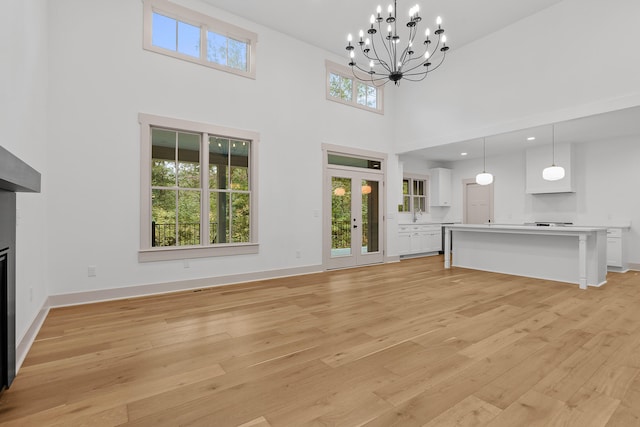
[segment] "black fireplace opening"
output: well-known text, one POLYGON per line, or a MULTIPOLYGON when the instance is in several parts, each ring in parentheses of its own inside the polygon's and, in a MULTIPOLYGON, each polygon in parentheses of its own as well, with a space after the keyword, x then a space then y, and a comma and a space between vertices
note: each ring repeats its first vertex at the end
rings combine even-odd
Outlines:
POLYGON ((10 374, 9 340, 8 332, 10 327, 8 318, 9 314, 8 275, 8 264, 9 248, 0 248, 0 392, 9 387, 10 383, 10 374))

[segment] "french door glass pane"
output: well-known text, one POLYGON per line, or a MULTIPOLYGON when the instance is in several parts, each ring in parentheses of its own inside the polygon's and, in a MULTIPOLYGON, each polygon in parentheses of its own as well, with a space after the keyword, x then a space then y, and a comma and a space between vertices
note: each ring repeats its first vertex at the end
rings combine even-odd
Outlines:
POLYGON ((154 189, 152 192, 152 246, 176 246, 176 190, 164 190, 154 189))
POLYGON ((362 180, 361 184, 362 202, 362 238, 361 253, 365 254, 379 251, 379 185, 378 181, 362 180))
POLYGON ((331 195, 332 205, 332 212, 331 233, 332 237, 331 256, 351 256, 351 178, 332 177, 332 191, 331 195))
POLYGON ((200 191, 196 190, 180 190, 178 193, 178 246, 200 245, 200 191))

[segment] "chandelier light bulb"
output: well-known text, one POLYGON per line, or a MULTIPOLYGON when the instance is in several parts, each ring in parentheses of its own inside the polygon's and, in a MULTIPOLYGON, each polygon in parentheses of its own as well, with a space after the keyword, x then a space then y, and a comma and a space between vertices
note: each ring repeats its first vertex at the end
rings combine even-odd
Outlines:
POLYGON ((390 4, 388 7, 388 12, 390 16, 392 15, 393 11, 393 6, 390 4))
POLYGON ((387 31, 390 35, 392 32, 392 28, 390 24, 389 23, 387 30, 387 31))
POLYGON ((380 15, 382 10, 381 5, 378 5, 376 11, 378 15, 379 17, 380 15))
POLYGON ((353 38, 352 39, 352 35, 353 34, 349 33, 347 38, 348 42, 351 42, 353 38))
POLYGON ((370 68, 373 69, 374 67, 374 63, 372 59, 369 64, 370 68))
POLYGON ((355 55, 354 51, 351 51, 350 54, 350 58, 354 59, 353 58, 355 57, 355 55))
POLYGON ((442 23, 442 19, 439 15, 436 20, 436 23, 439 27, 442 23))
POLYGON ((444 36, 443 34, 442 39, 443 44, 445 44, 447 40, 447 36, 445 34, 444 36))
POLYGON ((373 26, 373 25, 375 21, 375 16, 372 14, 370 18, 370 22, 372 26, 373 26))
POLYGON ((364 34, 363 30, 360 30, 359 33, 359 37, 362 42, 362 39, 364 35, 364 34))
POLYGON ((424 55, 425 59, 429 59, 430 55, 430 54, 428 51, 424 53, 426 54, 424 55))
POLYGON ((370 45, 370 40, 368 37, 365 41, 365 45, 368 46, 370 45))

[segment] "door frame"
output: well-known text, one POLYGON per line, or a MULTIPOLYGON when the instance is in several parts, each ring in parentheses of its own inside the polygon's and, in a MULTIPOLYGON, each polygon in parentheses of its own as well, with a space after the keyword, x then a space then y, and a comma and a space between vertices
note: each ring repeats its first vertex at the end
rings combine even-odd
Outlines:
MULTIPOLYGON (((463 179, 462 182, 463 209, 463 223, 467 225, 467 186, 470 184, 476 184, 475 178, 471 178, 467 179, 463 179)), ((488 185, 489 189, 489 199, 490 221, 492 224, 495 220, 494 215, 494 182, 488 185)))
MULTIPOLYGON (((341 170, 364 173, 372 173, 381 176, 381 186, 380 193, 382 208, 380 215, 382 226, 382 233, 380 237, 380 249, 383 254, 383 263, 388 262, 387 239, 387 223, 386 219, 387 215, 387 171, 388 157, 386 153, 378 152, 322 143, 322 153, 323 170, 322 179, 322 266, 323 270, 328 270, 330 257, 331 243, 330 231, 331 229, 331 203, 329 182, 330 170, 341 170), (329 153, 334 154, 363 158, 380 162, 381 166, 380 170, 358 168, 345 166, 331 165, 328 162, 329 153)), ((358 267, 356 264, 348 267, 358 267)))

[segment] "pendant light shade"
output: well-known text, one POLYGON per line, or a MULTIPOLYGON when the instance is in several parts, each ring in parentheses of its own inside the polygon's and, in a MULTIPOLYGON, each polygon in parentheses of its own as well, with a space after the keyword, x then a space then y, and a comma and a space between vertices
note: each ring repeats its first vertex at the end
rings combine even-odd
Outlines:
POLYGON ((543 175, 543 179, 544 179, 548 181, 554 181, 562 179, 565 175, 565 171, 563 167, 557 166, 552 166, 545 168, 542 173, 543 175))
POLYGON ((476 183, 480 185, 488 185, 492 183, 494 178, 492 174, 486 172, 486 141, 483 137, 483 172, 476 175, 476 183))
POLYGON ((484 172, 476 175, 476 183, 480 185, 488 185, 492 183, 493 181, 493 175, 489 173, 484 172))
POLYGON ((549 181, 556 181, 564 178, 565 174, 565 169, 560 166, 556 166, 555 161, 555 132, 554 125, 552 125, 552 165, 544 169, 542 173, 543 179, 549 181))

